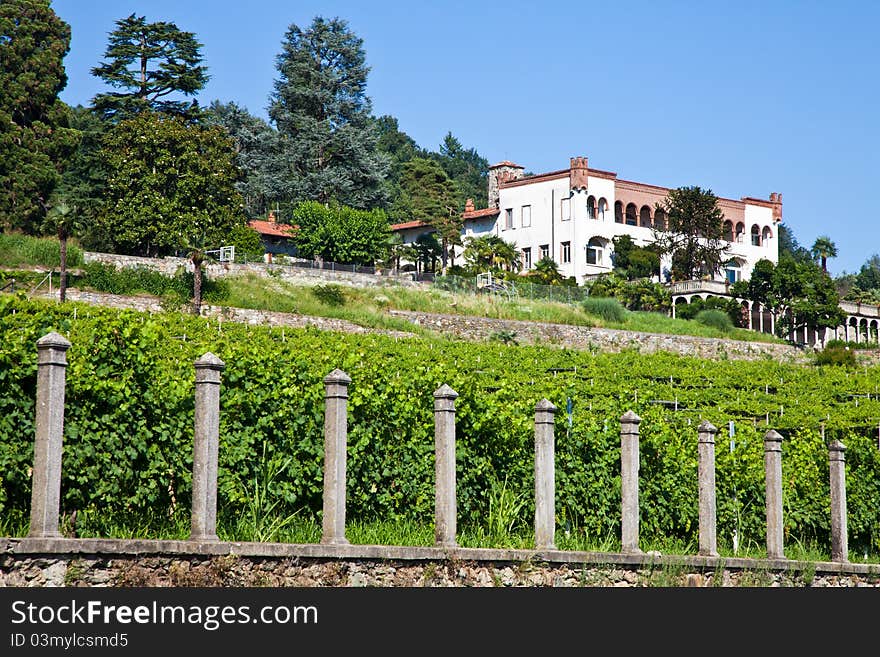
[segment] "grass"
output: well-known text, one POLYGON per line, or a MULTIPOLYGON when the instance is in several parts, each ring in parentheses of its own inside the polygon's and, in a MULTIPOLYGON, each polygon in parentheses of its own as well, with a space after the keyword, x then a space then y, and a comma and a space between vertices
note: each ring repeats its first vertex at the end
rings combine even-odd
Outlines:
MULTIPOLYGON (((0 266, 7 268, 22 267, 58 267, 60 262, 59 243, 57 239, 51 237, 39 238, 24 235, 20 233, 0 233, 0 266)), ((83 263, 83 256, 76 240, 70 239, 68 243, 68 268, 80 267, 83 263)))
POLYGON ((661 313, 624 311, 622 321, 608 321, 599 316, 586 313, 576 304, 548 301, 507 299, 499 296, 449 292, 432 287, 415 289, 395 284, 364 288, 336 285, 317 286, 325 290, 329 288, 341 293, 342 299, 336 294, 315 293, 314 286, 295 284, 275 278, 265 278, 252 273, 244 276, 226 278, 229 293, 222 299, 205 298, 210 304, 343 319, 365 327, 401 331, 425 335, 431 332, 387 312, 393 310, 475 316, 508 320, 521 320, 654 333, 779 343, 784 342, 767 334, 741 329, 725 331, 690 320, 669 317, 661 313))
MULTIPOLYGON (((745 329, 721 330, 690 320, 674 319, 662 313, 624 311, 610 315, 597 309, 595 313, 584 312, 578 301, 564 302, 449 291, 430 286, 414 288, 387 281, 378 286, 359 288, 331 283, 322 285, 295 285, 269 273, 266 277, 255 274, 224 278, 223 294, 213 296, 206 289, 205 302, 209 304, 341 319, 368 328, 403 331, 427 337, 433 333, 387 311, 394 310, 433 313, 446 313, 509 320, 520 320, 655 333, 764 342, 784 342, 773 336, 745 329)), ((36 284, 20 270, 35 267, 58 267, 59 247, 57 239, 32 237, 17 233, 0 234, 0 270, 0 286, 13 277, 29 288, 36 284)), ((83 266, 83 254, 75 239, 68 244, 68 267, 75 268, 83 266)))

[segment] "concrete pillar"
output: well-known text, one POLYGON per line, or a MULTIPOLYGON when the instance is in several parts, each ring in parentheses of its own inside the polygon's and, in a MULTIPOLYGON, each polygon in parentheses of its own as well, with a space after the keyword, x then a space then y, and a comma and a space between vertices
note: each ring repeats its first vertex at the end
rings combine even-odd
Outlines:
POLYGON ((60 493, 66 373, 66 352, 72 344, 57 332, 51 332, 37 340, 38 358, 36 402, 34 460, 32 482, 32 492, 29 537, 46 538, 61 537, 59 529, 60 493))
POLYGON ((535 518, 534 525, 536 549, 556 549, 555 542, 555 456, 554 421, 556 408, 548 399, 543 399, 535 406, 535 461, 534 465, 535 489, 535 518))
POLYGON ((347 409, 348 389, 351 379, 345 372, 336 369, 324 378, 325 388, 325 413, 324 434, 325 444, 322 535, 321 543, 345 545, 349 543, 345 535, 347 425, 347 409))
POLYGON ((456 439, 455 412, 455 399, 459 396, 452 388, 445 384, 434 392, 435 456, 435 545, 439 547, 456 547, 457 520, 455 443, 456 439))
POLYGON ((208 352, 194 362, 195 375, 194 445, 193 450, 192 499, 190 540, 217 541, 216 523, 220 393, 221 372, 225 365, 216 355, 208 352))
POLYGON ((769 559, 784 559, 783 542, 783 511, 782 488, 782 462, 781 457, 783 437, 774 430, 769 430, 764 436, 764 458, 765 464, 767 555, 769 559))
POLYGON ((642 552, 638 547, 639 519, 638 481, 639 475, 639 425, 641 418, 632 411, 628 411, 620 418, 621 428, 621 491, 622 513, 621 544, 623 552, 636 553, 642 552))
POLYGON ((830 488, 832 548, 831 546, 832 561, 843 562, 848 562, 847 516, 845 476, 845 447, 840 441, 835 439, 829 444, 830 488))
POLYGON ((715 436, 718 429, 709 422, 704 420, 698 427, 698 468, 699 490, 699 554, 707 556, 717 556, 716 509, 715 460, 715 436))

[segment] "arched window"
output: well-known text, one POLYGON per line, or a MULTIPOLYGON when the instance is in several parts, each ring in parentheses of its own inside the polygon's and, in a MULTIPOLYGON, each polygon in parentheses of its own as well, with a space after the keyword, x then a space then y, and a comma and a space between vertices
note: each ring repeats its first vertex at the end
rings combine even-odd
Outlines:
POLYGON ((650 228, 652 225, 651 213, 650 208, 646 205, 641 207, 639 214, 639 226, 644 227, 650 228))
POLYGON ((751 244, 754 246, 761 246, 761 239, 760 230, 759 226, 756 224, 751 227, 751 244))
POLYGON ((637 214, 637 210, 635 204, 629 203, 626 207, 626 215, 625 222, 627 225, 638 226, 637 214))
POLYGON ((602 265, 603 263, 604 249, 605 241, 597 237, 593 237, 588 242, 586 249, 586 258, 587 264, 594 265, 602 265))
POLYGON ((737 222, 735 229, 735 242, 742 243, 744 238, 745 226, 743 222, 737 222))
POLYGON ((591 195, 587 199, 587 213, 589 219, 597 219, 596 201, 595 197, 591 195))
POLYGON ((606 212, 608 205, 606 198, 600 198, 598 204, 598 218, 600 221, 604 221, 606 212))
POLYGON ((623 206, 621 201, 615 201, 615 223, 623 223, 624 219, 623 218, 623 206))
POLYGON ((768 246, 768 241, 773 237, 772 230, 766 225, 763 229, 761 239, 764 246, 768 246))
POLYGON ((726 220, 723 224, 722 233, 722 238, 729 242, 734 242, 733 229, 733 225, 730 220, 726 220))

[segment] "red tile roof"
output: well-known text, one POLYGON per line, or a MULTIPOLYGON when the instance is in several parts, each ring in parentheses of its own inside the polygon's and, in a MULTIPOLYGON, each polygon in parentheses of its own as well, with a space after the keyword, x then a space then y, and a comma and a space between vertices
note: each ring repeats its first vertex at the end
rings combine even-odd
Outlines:
POLYGON ((490 216, 499 215, 500 209, 498 208, 486 208, 462 213, 462 217, 465 219, 471 219, 490 216))
POLYGON ((416 220, 414 221, 405 222, 401 223, 393 224, 391 226, 392 231, 404 230, 409 228, 430 227, 430 225, 421 221, 416 220))
POLYGON ((263 220, 251 220, 248 225, 262 235, 266 235, 284 237, 290 237, 290 233, 288 231, 295 227, 288 224, 280 224, 275 222, 263 220))

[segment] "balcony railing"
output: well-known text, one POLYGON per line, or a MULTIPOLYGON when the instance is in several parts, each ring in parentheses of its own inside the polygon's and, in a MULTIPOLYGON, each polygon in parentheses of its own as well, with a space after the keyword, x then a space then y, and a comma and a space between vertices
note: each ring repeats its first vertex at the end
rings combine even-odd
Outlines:
POLYGON ((672 284, 670 290, 672 294, 695 292, 708 292, 724 294, 729 294, 729 284, 725 281, 714 281, 690 280, 677 282, 672 284))

